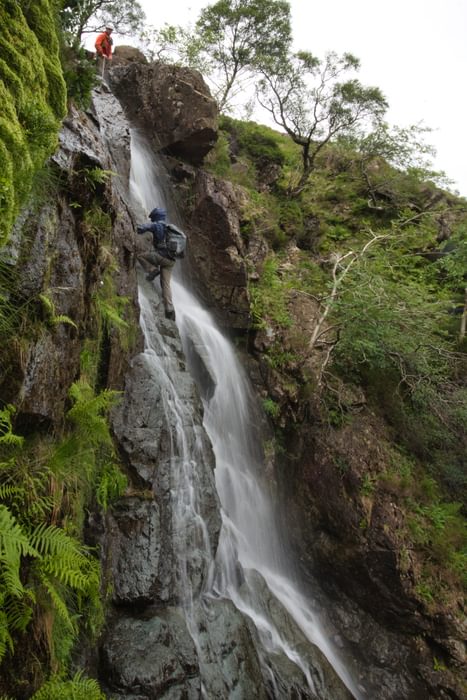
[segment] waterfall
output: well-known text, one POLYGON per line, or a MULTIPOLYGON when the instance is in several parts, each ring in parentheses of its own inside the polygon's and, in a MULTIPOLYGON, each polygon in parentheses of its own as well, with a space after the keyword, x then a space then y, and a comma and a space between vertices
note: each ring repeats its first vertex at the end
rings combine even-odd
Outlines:
MULTIPOLYGON (((298 670, 291 685, 303 697, 336 699, 362 695, 323 630, 312 602, 299 589, 285 539, 278 530, 277 515, 264 473, 260 420, 253 392, 232 345, 220 331, 210 315, 182 281, 179 273, 172 282, 176 319, 188 366, 199 387, 204 407, 204 425, 215 455, 215 482, 221 506, 222 523, 217 551, 213 553, 203 514, 203 495, 197 476, 197 466, 203 459, 203 440, 187 440, 186 431, 195 432, 188 410, 178 396, 176 384, 177 364, 158 329, 162 317, 160 300, 154 303, 143 278, 140 285, 141 324, 145 339, 145 358, 164 379, 164 409, 173 428, 170 434, 172 456, 172 526, 179 585, 179 599, 197 651, 205 697, 227 697, 227 692, 216 695, 212 680, 206 680, 212 665, 219 662, 214 643, 206 637, 214 611, 222 600, 233 605, 249 629, 270 697, 287 697, 283 677, 292 667, 298 670), (327 682, 313 664, 322 658, 323 665, 328 663, 347 689, 339 690, 336 685, 326 694, 323 689, 327 682)), ((163 190, 165 181, 148 148, 137 134, 132 134, 131 192, 135 213, 141 222, 155 205, 168 208, 170 220, 178 220, 168 192, 163 190)), ((248 697, 240 692, 229 697, 248 697)))

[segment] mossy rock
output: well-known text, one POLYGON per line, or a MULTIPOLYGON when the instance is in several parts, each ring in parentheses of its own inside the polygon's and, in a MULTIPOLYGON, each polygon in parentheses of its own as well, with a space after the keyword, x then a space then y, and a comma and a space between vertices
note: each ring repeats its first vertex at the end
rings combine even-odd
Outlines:
POLYGON ((2 105, 2 116, 0 126, 0 246, 6 241, 16 218, 30 191, 34 174, 56 148, 60 123, 66 112, 66 89, 59 58, 59 45, 53 0, 38 0, 28 5, 24 15, 19 3, 5 0, 0 7, 0 23, 2 30, 0 41, 0 101, 2 105))

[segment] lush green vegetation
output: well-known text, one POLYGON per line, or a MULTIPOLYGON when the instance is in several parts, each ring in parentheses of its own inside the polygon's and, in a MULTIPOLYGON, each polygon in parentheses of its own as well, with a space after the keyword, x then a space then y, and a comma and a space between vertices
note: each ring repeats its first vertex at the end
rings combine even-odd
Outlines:
MULTIPOLYGON (((206 167, 243 189, 240 229, 245 242, 258 235, 266 240, 270 248, 249 288, 254 330, 273 331, 265 362, 283 391, 280 398, 265 398, 263 406, 272 421, 283 422, 284 396, 314 403, 326 428, 337 431, 353 421, 345 385, 363 387, 368 409, 386 422, 392 438, 386 470, 362 475, 360 498, 370 500, 391 494, 403 512, 401 562, 406 548, 419 552, 423 562, 415 590, 428 605, 453 597, 466 578, 465 530, 467 385, 466 340, 460 323, 467 269, 467 203, 438 188, 436 176, 418 156, 429 151, 415 129, 391 129, 381 120, 386 101, 377 88, 366 88, 355 81, 334 82, 324 101, 314 103, 308 80, 358 67, 355 57, 328 55, 323 62, 308 54, 291 55, 287 5, 279 0, 216 3, 202 12, 194 37, 179 31, 179 47, 189 65, 200 61, 216 74, 223 65, 226 81, 220 85, 219 102, 226 107, 241 84, 241 76, 262 75, 261 100, 289 135, 252 123, 222 117, 220 137, 206 167), (377 120, 372 133, 357 133, 360 110, 377 120), (308 318, 297 318, 297 298, 307 302, 308 318), (281 22, 270 29, 271 8, 280 10, 281 22), (241 50, 230 40, 238 30, 245 41, 241 50), (229 31, 220 35, 215 28, 227 20, 229 31)), ((103 697, 96 683, 77 675, 70 679, 72 646, 80 639, 97 634, 102 620, 102 582, 95 552, 83 543, 84 514, 88 508, 105 508, 125 490, 126 482, 115 456, 105 415, 118 397, 105 389, 105 347, 112 335, 124 349, 132 343, 132 328, 125 319, 127 300, 116 294, 113 278, 116 266, 110 243, 112 220, 100 198, 111 173, 93 167, 72 174, 76 220, 82 235, 83 256, 100 261, 102 284, 91 289, 93 322, 82 328, 81 376, 70 388, 68 411, 62 427, 22 435, 15 428, 15 408, 0 405, 0 659, 5 661, 7 689, 30 692, 44 682, 34 698, 103 697), (15 671, 24 663, 22 674, 15 679, 15 671)), ((32 191, 37 205, 61 190, 53 170, 42 165, 54 148, 67 97, 85 106, 95 81, 94 67, 79 47, 80 34, 92 25, 97 10, 99 26, 116 20, 133 27, 139 20, 139 4, 122 1, 86 3, 78 16, 73 2, 63 2, 60 27, 55 0, 5 0, 0 8, 0 96, 4 109, 0 124, 0 244, 8 237, 17 214, 32 191)), ((57 311, 52 292, 46 288, 32 298, 22 296, 14 267, 4 261, 0 263, 0 321, 2 370, 12 378, 31 341, 64 323, 72 330, 76 321, 57 311)), ((173 44, 176 34, 165 29, 166 45, 173 44)), ((348 466, 341 460, 338 467, 343 476, 348 466)), ((367 518, 361 518, 361 531, 368 529, 367 518)))
MULTIPOLYGON (((245 237, 261 234, 270 242, 269 256, 261 263, 259 278, 249 285, 253 326, 275 331, 266 355, 275 377, 294 401, 306 388, 321 406, 323 419, 335 430, 353 420, 344 385, 363 387, 369 407, 388 424, 396 449, 391 465, 384 474, 368 473, 362 481, 362 497, 377 498, 389 489, 405 514, 405 544, 419 553, 424 562, 417 585, 417 592, 426 603, 451 599, 456 589, 466 584, 466 532, 463 506, 467 492, 466 468, 467 370, 466 342, 461 330, 467 256, 467 203, 436 186, 427 167, 410 167, 410 153, 420 152, 413 140, 415 132, 400 131, 390 137, 383 129, 377 147, 355 138, 338 140, 319 153, 316 166, 300 196, 290 200, 290 186, 300 170, 300 152, 286 137, 260 125, 222 118, 222 138, 211 167, 244 188, 242 228, 245 237), (304 323, 294 312, 297 296, 308 304, 309 323, 304 323), (381 153, 405 159, 405 166, 396 168, 382 158, 381 153), (261 181, 268 168, 279 166, 273 181, 261 181)), ((265 401, 266 412, 280 424, 280 406, 271 398, 265 401)))
MULTIPOLYGON (((105 508, 113 497, 120 495, 127 484, 117 464, 106 418, 107 412, 117 399, 115 392, 103 391, 97 396, 88 383, 83 379, 70 387, 70 398, 73 404, 67 414, 67 425, 60 435, 34 434, 25 438, 13 432, 12 422, 14 407, 8 406, 0 411, 0 591, 1 611, 0 660, 13 653, 18 644, 24 649, 32 630, 42 657, 37 659, 37 667, 28 669, 36 684, 49 667, 62 674, 68 670, 72 648, 79 634, 97 635, 103 622, 102 595, 99 563, 94 552, 82 543, 85 512, 95 501, 105 508)), ((26 681, 24 674, 18 675, 17 692, 26 681)))
MULTIPOLYGON (((73 185, 78 201, 73 202, 77 224, 80 230, 83 259, 89 258, 105 270, 102 283, 91 288, 91 317, 84 322, 57 312, 55 292, 46 288, 50 274, 46 272, 44 291, 31 295, 24 292, 16 268, 5 260, 0 269, 0 325, 3 343, 0 352, 3 395, 8 393, 31 344, 63 324, 83 336, 80 377, 69 389, 69 407, 63 426, 55 425, 52 430, 30 429, 23 435, 14 430, 16 412, 14 406, 2 404, 0 416, 0 660, 4 685, 0 684, 0 689, 21 694, 30 693, 53 672, 53 676, 37 697, 69 697, 72 690, 75 697, 101 697, 94 681, 78 678, 67 680, 75 642, 96 639, 103 621, 103 602, 105 597, 97 553, 83 543, 86 513, 91 509, 105 509, 125 491, 128 481, 118 465, 107 421, 108 411, 118 398, 116 393, 105 389, 108 338, 111 333, 117 334, 122 347, 128 348, 132 341, 133 327, 126 321, 127 299, 116 294, 113 277, 117 269, 111 246, 112 225, 109 214, 102 208, 105 188, 111 174, 97 169, 84 168, 68 174, 69 182, 65 184, 51 172, 44 172, 34 190, 37 208, 73 185)), ((20 259, 28 259, 30 244, 26 234, 20 252, 20 259)), ((54 212, 49 208, 48 219, 43 218, 43 225, 54 227, 54 212)))
POLYGON ((5 0, 0 8, 0 23, 2 27, 0 42, 0 100, 2 104, 2 114, 0 118, 0 207, 0 245, 4 242, 10 232, 16 216, 29 193, 34 174, 56 147, 59 125, 66 112, 66 91, 59 58, 59 45, 53 3, 48 0, 19 3, 14 0, 5 0))
MULTIPOLYGON (((93 324, 79 330, 89 335, 82 347, 80 380, 70 387, 70 404, 64 428, 56 427, 53 433, 38 431, 22 436, 14 432, 15 408, 7 404, 0 412, 0 598, 1 604, 0 661, 8 687, 23 693, 22 684, 31 690, 47 677, 48 668, 59 674, 54 683, 63 685, 63 698, 70 689, 66 677, 74 644, 83 633, 90 638, 98 634, 103 618, 103 595, 99 564, 95 553, 83 544, 84 517, 89 508, 105 508, 126 489, 126 478, 118 466, 106 416, 118 397, 114 392, 101 389, 106 339, 113 328, 120 334, 122 345, 128 347, 131 341, 129 324, 123 319, 127 301, 115 293, 112 275, 116 265, 110 250, 111 221, 98 202, 99 183, 106 182, 109 174, 84 171, 70 175, 80 193, 80 179, 90 179, 97 184, 86 189, 82 205, 75 202, 83 236, 83 254, 96 255, 106 269, 103 284, 98 286, 93 297, 93 324), (14 664, 23 657, 27 664, 19 675, 14 664), (35 640, 32 649, 27 642, 30 638, 35 640)), ((56 312, 53 296, 45 291, 34 297, 25 297, 18 285, 13 267, 5 263, 1 280, 3 293, 0 314, 3 343, 0 361, 10 379, 16 363, 31 342, 44 333, 53 333, 58 323, 77 327, 72 319, 56 312)), ((47 187, 41 191, 46 200, 52 191, 57 195, 60 182, 47 177, 47 187)), ((82 688, 75 678, 73 688, 77 698, 83 696, 91 681, 81 681, 82 688)))

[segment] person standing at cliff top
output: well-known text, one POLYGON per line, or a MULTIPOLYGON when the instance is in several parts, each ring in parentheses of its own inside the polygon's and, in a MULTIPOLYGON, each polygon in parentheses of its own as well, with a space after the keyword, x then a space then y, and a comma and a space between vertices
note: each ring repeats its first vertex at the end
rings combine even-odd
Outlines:
POLYGON ((104 73, 105 65, 106 60, 112 60, 112 50, 113 40, 111 36, 113 29, 110 27, 106 27, 104 32, 98 35, 95 42, 96 55, 98 63, 98 71, 104 73))

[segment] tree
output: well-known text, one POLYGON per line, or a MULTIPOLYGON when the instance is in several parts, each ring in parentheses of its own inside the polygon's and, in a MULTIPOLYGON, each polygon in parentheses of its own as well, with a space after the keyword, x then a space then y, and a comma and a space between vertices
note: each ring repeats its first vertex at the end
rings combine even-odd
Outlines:
POLYGON ((140 3, 135 0, 65 0, 61 14, 63 28, 70 36, 72 45, 78 49, 83 34, 103 31, 106 26, 112 26, 115 32, 122 34, 133 34, 141 30, 145 19, 145 15, 140 3))
MULTIPOLYGON (((433 131, 428 127, 418 124, 405 127, 391 126, 383 121, 378 121, 375 129, 368 133, 355 133, 348 137, 344 137, 343 142, 354 155, 352 160, 365 184, 370 208, 381 210, 406 206, 413 207, 415 199, 419 198, 421 187, 425 187, 428 180, 442 186, 447 183, 444 173, 434 172, 430 160, 436 153, 434 148, 425 142, 425 135, 433 131)), ((439 191, 436 196, 441 197, 439 191)))
POLYGON ((290 16, 290 5, 284 0, 219 0, 215 3, 203 9, 192 32, 188 33, 180 27, 166 27, 157 34, 158 47, 163 47, 164 52, 158 51, 159 58, 176 54, 181 62, 203 70, 204 75, 214 83, 214 93, 221 111, 227 109, 231 100, 245 88, 245 82, 260 67, 275 61, 285 60, 291 41, 290 16))
POLYGON ((271 115, 276 124, 282 127, 302 150, 302 171, 295 194, 302 190, 314 168, 317 155, 331 139, 342 133, 349 133, 369 120, 375 122, 381 119, 388 105, 381 91, 375 87, 365 87, 356 78, 340 81, 341 76, 351 70, 359 70, 359 60, 349 53, 339 57, 333 52, 328 53, 323 62, 308 52, 300 52, 291 56, 281 65, 276 62, 262 68, 262 78, 257 88, 258 101, 271 115))

